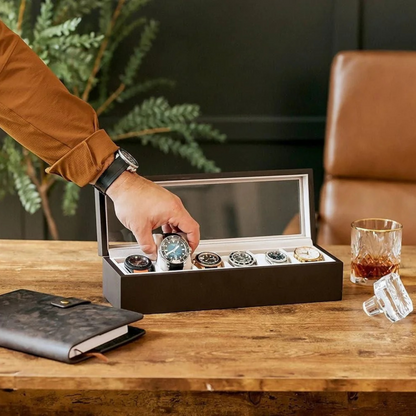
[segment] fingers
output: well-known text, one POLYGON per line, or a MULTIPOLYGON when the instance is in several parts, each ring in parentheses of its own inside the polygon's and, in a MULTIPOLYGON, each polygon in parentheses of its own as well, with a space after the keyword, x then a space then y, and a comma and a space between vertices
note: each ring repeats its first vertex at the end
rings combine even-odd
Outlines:
POLYGON ((156 245, 153 239, 152 230, 148 223, 148 226, 138 229, 134 230, 133 233, 136 239, 139 244, 141 249, 150 259, 155 260, 157 256, 156 253, 157 250, 156 245))
POLYGON ((187 235, 187 239, 192 251, 195 251, 199 243, 200 239, 200 233, 199 224, 193 219, 189 213, 185 208, 179 198, 175 196, 170 211, 172 215, 165 228, 168 229, 168 227, 174 232, 182 232, 187 235))
POLYGON ((200 231, 199 224, 192 218, 188 212, 184 208, 184 212, 178 220, 177 226, 182 232, 186 233, 188 242, 192 250, 195 251, 198 246, 200 239, 200 231))
POLYGON ((173 231, 172 226, 171 228, 170 224, 165 224, 163 225, 162 226, 162 232, 165 233, 172 233, 173 231))

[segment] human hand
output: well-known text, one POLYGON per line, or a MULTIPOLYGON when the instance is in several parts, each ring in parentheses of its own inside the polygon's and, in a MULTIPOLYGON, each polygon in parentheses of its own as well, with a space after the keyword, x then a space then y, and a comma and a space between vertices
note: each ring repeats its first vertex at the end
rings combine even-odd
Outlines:
POLYGON ((181 202, 180 198, 156 184, 138 175, 126 171, 117 178, 107 190, 107 195, 113 200, 116 214, 121 223, 127 228, 132 231, 143 252, 153 259, 156 259, 156 245, 153 239, 152 230, 161 226, 164 232, 182 232, 186 234, 190 246, 193 252, 197 247, 200 239, 199 225, 190 215, 181 202))

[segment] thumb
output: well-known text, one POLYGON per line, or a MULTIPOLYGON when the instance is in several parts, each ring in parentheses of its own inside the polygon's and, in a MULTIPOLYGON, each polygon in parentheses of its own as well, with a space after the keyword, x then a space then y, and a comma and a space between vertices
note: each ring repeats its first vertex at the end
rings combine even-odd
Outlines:
POLYGON ((136 239, 140 246, 141 250, 153 260, 156 260, 156 252, 157 250, 156 245, 153 239, 152 231, 151 227, 147 227, 134 230, 133 233, 136 239))

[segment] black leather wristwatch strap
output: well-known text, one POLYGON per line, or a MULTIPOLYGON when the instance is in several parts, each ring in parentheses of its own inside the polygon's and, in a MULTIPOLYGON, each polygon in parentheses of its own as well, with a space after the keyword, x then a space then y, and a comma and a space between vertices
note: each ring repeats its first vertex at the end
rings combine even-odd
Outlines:
POLYGON ((183 270, 184 266, 184 264, 183 263, 179 264, 174 264, 170 263, 169 265, 169 269, 170 271, 175 270, 183 270))
POLYGON ((114 160, 98 179, 94 186, 101 192, 105 195, 107 190, 110 186, 129 166, 121 157, 116 157, 114 160))

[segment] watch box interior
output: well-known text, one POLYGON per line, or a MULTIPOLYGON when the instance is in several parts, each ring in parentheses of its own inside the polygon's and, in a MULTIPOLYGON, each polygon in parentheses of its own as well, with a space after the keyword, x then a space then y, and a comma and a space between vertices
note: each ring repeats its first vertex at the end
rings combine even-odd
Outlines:
MULTIPOLYGON (((294 303, 342 300, 343 263, 329 253, 315 244, 315 215, 313 201, 312 170, 291 170, 283 171, 249 172, 150 178, 180 197, 186 208, 200 225, 201 239, 199 246, 182 270, 162 270, 158 260, 155 264, 155 271, 144 273, 130 273, 124 266, 125 257, 136 254, 143 254, 132 233, 121 224, 116 217, 111 199, 96 191, 97 230, 99 253, 103 258, 103 292, 107 300, 114 306, 146 313, 155 313, 224 308, 246 307, 294 303), (199 269, 190 261, 200 252, 214 252, 222 257, 223 267, 207 269, 199 269), (229 256, 236 251, 249 252, 255 259, 256 265, 238 267, 233 266, 229 256), (282 250, 288 261, 271 265, 266 258, 266 252, 282 250), (307 250, 298 250, 307 246, 311 252, 318 252, 319 260, 308 255, 307 250)), ((158 245, 163 238, 160 230, 155 230, 154 238, 158 245)))

